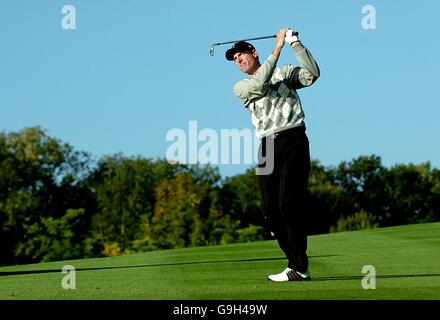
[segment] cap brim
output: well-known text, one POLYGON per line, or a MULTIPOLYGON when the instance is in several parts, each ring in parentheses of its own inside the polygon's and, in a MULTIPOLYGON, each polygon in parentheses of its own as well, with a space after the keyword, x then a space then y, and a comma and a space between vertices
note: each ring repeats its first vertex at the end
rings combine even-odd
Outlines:
POLYGON ((225 55, 227 60, 229 61, 233 61, 234 59, 234 57, 235 53, 239 52, 236 48, 232 48, 227 50, 225 55))
POLYGON ((229 61, 233 61, 234 59, 234 55, 239 52, 243 52, 250 51, 255 49, 252 44, 248 43, 244 41, 240 41, 240 42, 235 43, 233 47, 227 50, 225 55, 227 60, 229 61))

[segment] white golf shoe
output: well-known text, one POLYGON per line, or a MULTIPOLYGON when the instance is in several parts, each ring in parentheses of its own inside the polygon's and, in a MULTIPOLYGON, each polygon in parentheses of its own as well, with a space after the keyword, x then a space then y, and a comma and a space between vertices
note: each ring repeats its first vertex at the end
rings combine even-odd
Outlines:
POLYGON ((268 276, 268 280, 271 281, 279 282, 286 281, 304 281, 311 280, 311 276, 308 269, 305 273, 301 273, 290 268, 286 268, 284 271, 278 274, 268 276))

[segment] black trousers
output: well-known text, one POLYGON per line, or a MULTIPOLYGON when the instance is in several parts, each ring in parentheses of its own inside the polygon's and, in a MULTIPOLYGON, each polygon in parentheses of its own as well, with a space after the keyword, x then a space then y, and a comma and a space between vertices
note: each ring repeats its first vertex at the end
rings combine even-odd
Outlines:
POLYGON ((308 183, 310 172, 310 160, 309 141, 305 132, 305 128, 301 127, 288 130, 275 137, 265 138, 261 141, 259 165, 261 167, 270 149, 266 150, 267 139, 273 139, 273 158, 274 164, 272 173, 268 175, 259 175, 258 179, 264 205, 266 222, 278 241, 280 247, 288 258, 288 267, 304 273, 308 269, 307 242, 307 223, 306 202, 308 183))

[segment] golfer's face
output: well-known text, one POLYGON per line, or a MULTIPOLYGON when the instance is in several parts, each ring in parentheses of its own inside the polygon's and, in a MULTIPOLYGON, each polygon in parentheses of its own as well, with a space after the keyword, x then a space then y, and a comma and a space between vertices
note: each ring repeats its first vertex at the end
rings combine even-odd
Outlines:
POLYGON ((246 51, 244 52, 239 52, 234 54, 234 60, 239 69, 243 72, 249 74, 254 70, 255 66, 257 59, 256 61, 255 53, 250 51, 246 51))

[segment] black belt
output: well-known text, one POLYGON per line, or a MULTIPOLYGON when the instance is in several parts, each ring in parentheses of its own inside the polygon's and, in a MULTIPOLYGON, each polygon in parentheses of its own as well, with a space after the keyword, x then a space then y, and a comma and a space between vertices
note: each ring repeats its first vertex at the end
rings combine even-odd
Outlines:
POLYGON ((306 130, 305 126, 300 126, 296 127, 278 132, 274 133, 263 138, 264 139, 268 137, 274 139, 275 139, 292 134, 299 133, 304 133, 306 130))

